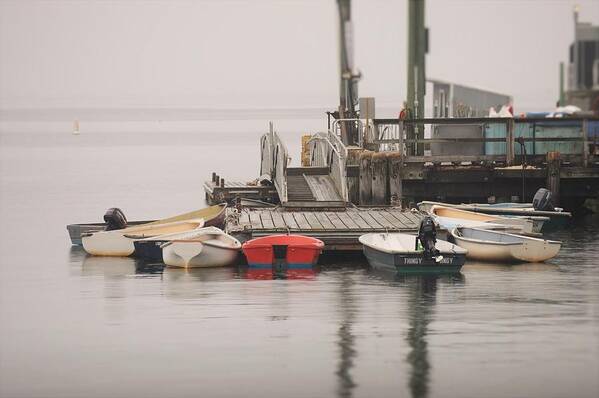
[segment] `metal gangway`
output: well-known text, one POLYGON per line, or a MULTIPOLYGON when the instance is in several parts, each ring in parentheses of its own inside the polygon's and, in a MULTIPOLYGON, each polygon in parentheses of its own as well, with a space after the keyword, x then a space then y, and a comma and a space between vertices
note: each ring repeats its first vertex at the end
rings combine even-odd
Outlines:
POLYGON ((271 122, 269 132, 261 136, 261 156, 260 179, 272 181, 277 191, 281 204, 285 207, 325 208, 332 207, 345 207, 348 201, 346 169, 347 149, 334 132, 316 133, 308 142, 310 161, 309 166, 297 167, 289 167, 290 158, 287 149, 277 133, 275 132, 271 122))

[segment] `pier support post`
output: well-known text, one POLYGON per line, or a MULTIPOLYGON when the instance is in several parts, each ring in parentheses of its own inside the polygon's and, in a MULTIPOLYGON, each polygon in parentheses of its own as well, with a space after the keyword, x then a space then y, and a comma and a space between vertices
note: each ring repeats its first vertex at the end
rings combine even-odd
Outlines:
POLYGON ((389 204, 389 196, 388 192, 389 180, 387 153, 382 152, 376 153, 372 156, 372 205, 385 205, 389 204))
POLYGON ((389 169, 389 185, 390 205, 402 207, 403 188, 402 179, 402 174, 403 158, 402 154, 398 152, 399 153, 393 153, 388 157, 389 169))
POLYGON ((560 152, 555 151, 551 151, 546 153, 547 167, 547 189, 551 191, 554 205, 559 205, 560 183, 560 167, 561 165, 560 152))
POLYGON ((373 152, 369 151, 364 151, 360 154, 359 173, 359 201, 360 205, 372 205, 372 160, 373 152))
POLYGON ((360 160, 360 156, 363 151, 361 148, 348 148, 348 154, 346 164, 346 173, 348 189, 348 199, 350 203, 356 204, 360 204, 360 176, 359 172, 360 160))

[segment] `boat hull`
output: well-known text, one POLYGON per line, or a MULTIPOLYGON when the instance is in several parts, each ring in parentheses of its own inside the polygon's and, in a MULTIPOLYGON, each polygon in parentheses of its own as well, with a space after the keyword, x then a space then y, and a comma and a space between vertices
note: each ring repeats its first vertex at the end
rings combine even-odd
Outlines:
POLYGON ((82 237, 82 244, 84 249, 88 254, 96 256, 130 256, 135 251, 134 243, 134 239, 126 237, 121 233, 109 233, 101 231, 82 237))
POLYGON ((464 239, 453 236, 456 244, 468 250, 466 257, 469 259, 490 262, 514 262, 518 261, 512 256, 512 246, 518 245, 506 245, 508 244, 500 245, 482 244, 468 241, 464 239))
MULTIPOLYGON (((86 223, 84 224, 71 224, 67 225, 67 229, 72 245, 77 246, 82 246, 82 236, 96 232, 102 231, 106 230, 107 224, 105 223, 86 223)), ((137 226, 157 221, 155 220, 144 220, 142 221, 129 221, 127 226, 137 226)))
POLYGON ((147 261, 163 261, 162 247, 161 246, 165 243, 169 241, 166 240, 139 240, 134 242, 134 257, 147 261))
POLYGON ((431 215, 441 221, 447 221, 450 223, 473 227, 486 228, 485 224, 488 224, 491 229, 494 225, 501 225, 505 228, 517 228, 526 234, 536 234, 540 233, 544 222, 549 219, 545 217, 508 217, 488 214, 439 205, 433 205, 429 210, 431 215))
MULTIPOLYGON (((161 220, 128 221, 128 227, 140 226, 146 224, 153 225, 178 221, 182 221, 187 219, 204 218, 206 227, 214 226, 222 229, 224 226, 227 204, 221 204, 202 209, 161 220)), ((107 223, 86 223, 82 224, 71 224, 67 225, 67 229, 72 245, 82 245, 82 236, 93 233, 106 230, 107 223)))
POLYGON ((300 235, 272 235, 251 240, 245 243, 242 249, 247 261, 249 267, 254 268, 270 268, 278 270, 293 269, 304 269, 311 268, 316 264, 324 246, 323 242, 317 239, 300 235))
POLYGON ((388 253, 377 250, 363 244, 363 251, 370 265, 376 269, 394 270, 401 273, 444 273, 459 272, 466 260, 465 254, 459 253, 441 253, 443 259, 438 262, 431 258, 425 258, 422 254, 417 252, 411 253, 388 253))
POLYGON ((88 254, 99 256, 128 256, 133 254, 135 250, 134 242, 137 240, 169 234, 189 232, 195 229, 200 228, 204 225, 204 219, 196 219, 169 223, 144 225, 117 230, 107 231, 101 231, 82 236, 83 247, 88 254))
POLYGON ((572 214, 564 211, 543 211, 535 210, 529 207, 521 207, 510 205, 502 207, 502 204, 493 205, 475 204, 460 204, 460 205, 437 202, 423 201, 418 204, 418 209, 429 213, 434 206, 440 206, 497 216, 514 217, 545 217, 549 219, 545 220, 538 220, 535 224, 533 233, 540 228, 541 232, 560 229, 568 225, 572 218, 572 214))
POLYGON ((213 246, 205 242, 192 242, 194 241, 182 242, 173 242, 162 249, 162 258, 165 264, 172 267, 189 268, 202 268, 227 266, 233 264, 237 259, 239 252, 239 248, 230 248, 219 246, 213 246))
MULTIPOLYGON (((490 262, 516 263, 521 262, 542 262, 552 258, 558 254, 561 247, 561 242, 545 240, 495 232, 499 240, 483 239, 484 235, 479 239, 461 236, 455 229, 452 233, 453 238, 458 245, 468 250, 467 257, 469 259, 490 262), (507 241, 511 239, 516 241, 507 241)), ((483 234, 492 235, 491 231, 481 231, 483 234)))

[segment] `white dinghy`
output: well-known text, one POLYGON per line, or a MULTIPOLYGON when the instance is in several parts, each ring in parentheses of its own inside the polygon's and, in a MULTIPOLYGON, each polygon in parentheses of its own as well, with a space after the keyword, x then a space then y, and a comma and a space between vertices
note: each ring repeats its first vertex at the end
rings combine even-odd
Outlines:
POLYGON ((162 245, 162 251, 163 261, 166 265, 174 267, 192 268, 209 267, 217 267, 230 265, 236 260, 241 248, 241 243, 236 239, 217 228, 211 227, 195 230, 193 236, 180 239, 174 239, 162 245))
POLYGON ((428 211, 439 224, 449 230, 459 226, 486 229, 507 229, 511 232, 530 234, 539 234, 546 219, 538 217, 534 219, 518 217, 505 217, 478 213, 439 205, 433 205, 428 211))
POLYGON ((86 252, 92 255, 101 256, 128 256, 134 253, 135 249, 134 243, 136 240, 168 234, 180 233, 190 231, 204 226, 204 218, 199 218, 160 224, 153 224, 137 226, 122 229, 107 231, 101 231, 82 235, 82 243, 86 252))
POLYGON ((457 245, 468 250, 467 258, 478 260, 496 262, 542 262, 556 256, 561 248, 561 242, 557 241, 546 240, 497 231, 487 230, 476 228, 470 228, 460 227, 452 230, 451 234, 457 245))

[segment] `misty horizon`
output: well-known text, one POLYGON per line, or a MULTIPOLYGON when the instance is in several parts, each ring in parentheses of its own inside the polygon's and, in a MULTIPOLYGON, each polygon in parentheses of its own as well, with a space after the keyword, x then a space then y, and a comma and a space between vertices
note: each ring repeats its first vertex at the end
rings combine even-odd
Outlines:
MULTIPOLYGON (((0 109, 236 109, 332 109, 338 104, 337 17, 335 1, 228 1, 74 2, 59 0, 51 2, 33 1, 0 1, 0 109)), ((599 10, 592 1, 547 0, 513 1, 427 1, 426 23, 430 31, 430 50, 427 56, 427 77, 512 95, 516 111, 553 110, 558 94, 558 62, 567 62, 568 48, 573 39, 573 6, 580 4, 580 21, 599 24, 599 10)), ((398 109, 405 99, 407 20, 406 0, 355 1, 353 6, 355 65, 364 74, 359 86, 361 96, 371 96, 377 99, 377 108, 398 109)))

